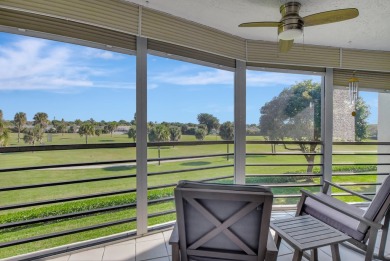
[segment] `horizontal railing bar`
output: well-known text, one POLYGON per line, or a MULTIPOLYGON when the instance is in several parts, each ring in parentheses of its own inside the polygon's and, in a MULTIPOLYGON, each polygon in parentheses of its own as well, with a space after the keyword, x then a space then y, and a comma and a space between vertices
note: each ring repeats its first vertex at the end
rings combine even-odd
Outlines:
MULTIPOLYGON (((148 187, 148 190, 152 190, 164 188, 177 186, 177 183, 172 183, 168 184, 160 185, 148 187)), ((225 176, 210 178, 209 179, 195 180, 198 182, 203 182, 219 180, 222 179, 231 178, 235 177, 232 175, 228 175, 230 176, 225 176)))
POLYGON ((352 166, 357 165, 355 166, 364 165, 374 166, 379 165, 377 166, 384 165, 390 165, 390 163, 334 163, 331 165, 336 166, 352 166))
POLYGON ((249 163, 244 166, 323 166, 323 164, 321 163, 305 164, 298 164, 294 163, 284 164, 280 163, 272 164, 263 164, 259 163, 257 164, 251 163, 249 163))
POLYGON ((59 145, 46 145, 30 146, 0 147, 0 153, 26 152, 39 151, 45 151, 64 150, 68 150, 89 149, 93 149, 116 148, 127 148, 136 147, 136 143, 99 143, 95 144, 81 144, 59 145))
MULTIPOLYGON (((302 196, 301 194, 292 194, 288 195, 282 194, 274 194, 274 198, 298 198, 302 196)), ((348 193, 332 193, 332 196, 348 196, 350 197, 355 196, 348 193)), ((375 195, 375 193, 360 193, 363 195, 370 196, 375 195)))
POLYGON ((275 156, 273 155, 280 156, 290 156, 311 155, 316 155, 320 156, 324 154, 322 153, 297 153, 279 152, 274 152, 276 153, 268 152, 264 152, 260 153, 246 153, 246 156, 257 156, 266 155, 270 155, 275 156))
POLYGON ((376 182, 364 182, 362 183, 336 183, 336 185, 343 186, 359 186, 374 185, 379 185, 383 184, 379 182, 380 183, 376 182))
POLYGON ((291 174, 246 174, 246 177, 280 177, 314 177, 322 177, 322 174, 298 174, 295 173, 291 174))
POLYGON ((333 145, 390 145, 390 142, 333 142, 333 145))
POLYGON ((194 168, 179 170, 174 170, 158 172, 152 172, 148 173, 148 176, 163 175, 171 174, 176 173, 186 172, 195 171, 203 170, 214 169, 230 167, 232 167, 235 165, 233 164, 228 164, 226 165, 222 165, 206 167, 194 168))
POLYGON ((175 146, 188 146, 207 145, 219 145, 234 144, 234 141, 232 140, 230 141, 179 141, 173 142, 175 141, 159 142, 148 142, 147 145, 148 147, 175 146))
POLYGON ((76 184, 80 183, 84 183, 100 181, 111 180, 119 179, 132 178, 136 177, 136 174, 130 174, 132 175, 127 175, 113 176, 98 178, 87 179, 75 180, 58 182, 46 183, 35 184, 18 186, 10 187, 6 187, 0 188, 0 192, 16 190, 31 189, 31 188, 48 187, 62 185, 76 184))
MULTIPOLYGON (((306 183, 295 183, 293 184, 262 184, 260 185, 272 188, 282 188, 299 187, 321 187, 321 185, 320 184, 306 183)), ((253 184, 257 184, 255 183, 250 183, 253 184)))
POLYGON ((150 200, 148 201, 148 205, 155 204, 163 202, 172 201, 175 199, 174 196, 170 196, 172 197, 166 197, 158 199, 150 200))
POLYGON ((69 230, 53 233, 43 235, 39 236, 30 237, 30 238, 16 240, 8 242, 2 243, 0 243, 0 248, 8 247, 22 244, 27 243, 43 240, 58 237, 73 234, 87 231, 117 225, 123 224, 136 221, 136 217, 125 219, 122 220, 109 222, 97 225, 88 226, 86 227, 69 230))
POLYGON ((176 213, 176 209, 171 209, 173 210, 169 210, 161 212, 150 214, 149 213, 148 218, 152 218, 155 217, 169 214, 176 213))
POLYGON ((184 159, 193 159, 204 158, 215 157, 232 156, 235 154, 233 153, 222 153, 218 154, 211 154, 201 155, 187 156, 173 157, 155 158, 150 158, 149 157, 148 162, 163 161, 181 160, 184 159))
POLYGON ((131 159, 133 160, 125 160, 111 161, 91 162, 76 163, 66 164, 45 165, 36 166, 24 167, 9 168, 5 169, 0 169, 0 173, 3 172, 11 172, 18 171, 35 170, 44 169, 63 168, 74 167, 85 166, 102 165, 113 164, 132 163, 136 163, 136 159, 131 159))
POLYGON ((246 144, 269 144, 282 145, 284 144, 301 145, 305 144, 309 145, 313 144, 322 145, 322 142, 314 141, 248 141, 247 139, 246 144))
POLYGON ((386 176, 390 174, 388 173, 351 173, 345 172, 347 173, 332 173, 332 176, 356 176, 354 175, 358 176, 360 175, 363 176, 371 175, 380 176, 386 176))
POLYGON ((110 192, 91 194, 84 195, 82 196, 72 197, 57 199, 41 201, 32 202, 28 203, 11 205, 1 206, 0 207, 0 211, 5 210, 35 206, 51 204, 66 202, 76 200, 86 199, 99 197, 115 195, 129 193, 136 192, 136 189, 132 189, 128 190, 125 190, 110 192))
POLYGON ((107 212, 115 210, 123 209, 127 208, 136 207, 136 203, 129 203, 131 204, 126 204, 117 206, 113 206, 104 208, 102 208, 91 210, 66 214, 41 218, 31 219, 31 220, 16 222, 10 223, 0 224, 0 229, 10 228, 15 227, 29 225, 37 223, 53 221, 53 220, 57 220, 82 216, 86 216, 99 213, 107 212))
POLYGON ((368 155, 379 156, 386 155, 390 155, 390 153, 359 153, 361 152, 355 153, 343 152, 339 153, 335 152, 337 153, 332 153, 332 155, 343 155, 343 156, 347 155, 358 156, 363 155, 361 156, 366 155, 366 156, 368 155))

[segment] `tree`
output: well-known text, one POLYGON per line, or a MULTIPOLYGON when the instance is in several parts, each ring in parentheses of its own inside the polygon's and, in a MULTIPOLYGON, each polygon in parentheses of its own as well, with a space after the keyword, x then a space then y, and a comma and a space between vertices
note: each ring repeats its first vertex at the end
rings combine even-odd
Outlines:
POLYGON ((81 126, 82 122, 80 119, 76 119, 74 123, 78 126, 81 126))
POLYGON ((206 113, 200 113, 197 117, 199 124, 205 124, 207 127, 207 134, 209 134, 212 129, 218 129, 219 127, 219 120, 214 116, 210 114, 206 113))
POLYGON ((95 129, 95 135, 99 137, 102 133, 102 130, 100 129, 95 129))
POLYGON ((206 130, 202 128, 197 128, 195 131, 195 138, 198 140, 204 140, 204 139, 207 134, 207 130, 206 130))
POLYGON ((79 129, 78 134, 79 132, 80 136, 85 136, 86 140, 86 144, 88 144, 88 136, 92 136, 95 135, 95 129, 94 125, 90 122, 89 122, 82 124, 79 129))
POLYGON ((65 121, 64 120, 63 118, 62 120, 57 123, 57 127, 56 125, 55 127, 58 133, 62 133, 63 136, 64 134, 65 133, 67 129, 67 125, 65 121))
MULTIPOLYGON (((268 136, 269 140, 282 140, 287 137, 297 141, 319 141, 321 132, 321 88, 320 84, 308 79, 283 90, 278 96, 273 98, 270 102, 266 103, 260 110, 261 114, 260 121, 260 128, 262 135, 268 136)), ((303 153, 316 153, 317 143, 306 144, 300 142, 299 147, 303 153)), ((304 154, 308 163, 307 172, 312 174, 315 155, 311 154, 304 154)))
POLYGON ((111 138, 113 134, 113 133, 116 129, 118 127, 118 123, 116 121, 112 121, 114 122, 110 122, 108 125, 104 126, 106 127, 108 132, 111 133, 111 138))
MULTIPOLYGON (((292 140, 304 142, 307 141, 320 141, 321 135, 321 88, 319 83, 312 82, 312 80, 305 80, 285 89, 276 97, 261 107, 260 126, 261 134, 265 136, 270 140, 282 140, 286 138, 291 138, 292 140)), ((308 162, 307 173, 312 173, 316 150, 318 144, 314 143, 309 144, 301 143, 298 149, 304 153, 311 153, 303 155, 308 162)), ((368 115, 364 118, 366 109, 362 109, 362 113, 356 116, 356 121, 363 122, 360 118, 366 119, 368 115)), ((357 113, 362 106, 361 104, 357 104, 357 113)))
MULTIPOLYGON (((148 134, 149 141, 152 142, 159 142, 168 141, 169 139, 169 130, 167 126, 162 124, 157 124, 152 127, 151 128, 148 134)), ((158 152, 159 166, 160 164, 160 146, 158 146, 158 152)))
MULTIPOLYGON (((233 122, 228 121, 222 124, 221 125, 219 130, 219 134, 221 138, 221 139, 226 140, 233 140, 234 138, 234 127, 232 123, 233 122)), ((227 144, 227 160, 229 160, 229 144, 227 144)))
POLYGON ((48 126, 49 121, 48 118, 48 114, 47 114, 43 112, 39 112, 35 114, 33 120, 33 125, 35 129, 35 131, 39 131, 35 136, 39 138, 38 142, 42 143, 43 135, 47 126, 48 126))
POLYGON ((130 126, 128 133, 128 137, 134 140, 132 141, 135 142, 136 142, 136 126, 130 126))
POLYGON ((6 123, 3 119, 3 113, 1 109, 0 112, 0 147, 5 146, 7 146, 9 142, 10 137, 9 133, 9 129, 7 128, 6 123))
POLYGON ((20 133, 23 132, 24 127, 27 122, 27 120, 26 113, 22 112, 19 112, 15 114, 14 119, 14 123, 16 128, 18 132, 18 144, 20 141, 20 133))
POLYGON ((355 137, 356 141, 362 141, 362 140, 367 138, 369 134, 369 126, 367 120, 370 114, 370 107, 365 103, 363 99, 359 97, 355 105, 356 116, 355 117, 355 137))
POLYGON ((232 123, 233 122, 228 121, 222 124, 221 125, 219 130, 219 134, 221 138, 221 139, 226 140, 233 140, 234 136, 234 127, 232 123))
POLYGON ((41 127, 38 125, 33 126, 35 127, 25 130, 25 131, 23 139, 25 143, 32 145, 34 145, 38 142, 42 142, 41 141, 43 138, 43 133, 41 127))
POLYGON ((181 128, 177 126, 170 126, 169 129, 170 137, 170 141, 179 141, 181 137, 182 133, 181 132, 181 128))

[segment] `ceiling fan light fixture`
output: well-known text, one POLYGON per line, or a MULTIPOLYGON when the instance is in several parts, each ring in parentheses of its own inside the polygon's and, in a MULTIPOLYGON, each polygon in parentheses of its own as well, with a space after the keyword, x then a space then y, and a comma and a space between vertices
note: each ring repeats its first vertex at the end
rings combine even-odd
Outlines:
POLYGON ((303 35, 303 29, 301 28, 292 28, 294 29, 289 29, 285 31, 280 32, 278 36, 279 40, 292 40, 297 38, 303 35))

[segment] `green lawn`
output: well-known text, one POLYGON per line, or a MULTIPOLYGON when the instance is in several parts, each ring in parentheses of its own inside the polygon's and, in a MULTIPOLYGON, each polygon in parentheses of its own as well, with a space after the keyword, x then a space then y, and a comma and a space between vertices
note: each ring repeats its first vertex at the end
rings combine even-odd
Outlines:
MULTIPOLYGON (((135 148, 120 148, 116 149, 99 149, 31 152, 0 154, 1 168, 91 162, 135 159, 135 148)), ((136 173, 135 164, 127 164, 118 166, 102 166, 8 172, 0 173, 0 186, 5 187, 115 176, 123 176, 136 173)), ((0 206, 44 200, 131 189, 136 187, 136 179, 134 177, 113 180, 20 190, 0 193, 0 206)), ((66 214, 119 205, 136 203, 136 193, 126 193, 121 195, 110 196, 4 211, 0 211, 0 224, 66 214)), ((0 243, 60 231, 129 218, 136 215, 134 207, 119 210, 41 223, 15 228, 0 230, 0 243)), ((89 231, 42 241, 4 248, 0 253, 1 258, 94 238, 130 230, 136 228, 136 223, 131 223, 89 231)), ((286 174, 286 177, 275 178, 247 177, 247 183, 265 184, 286 183, 299 183, 301 187, 289 188, 273 188, 274 195, 296 194, 309 183, 319 184, 320 178, 288 177, 288 173, 306 173, 306 166, 295 166, 291 167, 281 166, 262 167, 258 166, 251 167, 247 166, 245 172, 249 174, 286 174)), ((209 170, 201 170, 148 176, 148 186, 171 184, 183 179, 196 180, 233 175, 233 166, 209 170)), ((148 164, 148 172, 152 173, 233 164, 233 156, 228 160, 224 156, 163 162, 159 165, 155 163, 148 164)), ((228 145, 200 145, 196 146, 161 147, 161 157, 173 157, 225 153, 228 145)), ((288 156, 264 155, 262 156, 247 156, 247 163, 257 164, 262 163, 274 164, 289 163, 306 164, 304 156, 286 155, 288 156)), ((83 144, 86 140, 77 134, 54 134, 52 142, 44 142, 48 145, 61 144, 83 144)), ((377 163, 377 157, 372 155, 366 156, 342 156, 334 156, 334 163, 377 163)), ((132 142, 126 135, 102 135, 89 138, 89 143, 105 143, 132 142)), ((344 152, 349 151, 373 152, 377 150, 376 146, 367 145, 363 146, 335 146, 334 151, 344 152)), ((335 182, 372 182, 376 180, 376 175, 364 176, 334 177, 335 182)), ((173 201, 149 205, 149 214, 174 209, 173 201)), ((149 190, 149 200, 173 195, 173 187, 163 189, 149 190)), ((271 152, 271 146, 262 144, 247 144, 247 153, 271 152)), ((149 219, 147 224, 152 225, 176 219, 174 213, 149 219)), ((277 145, 276 152, 297 152, 298 147, 294 145, 283 146, 277 145)), ((274 204, 296 204, 298 198, 276 198, 274 204)), ((375 186, 360 186, 351 188, 357 191, 375 191, 375 186)), ((157 148, 148 148, 148 158, 157 158, 157 148)), ((11 134, 11 146, 25 146, 23 142, 17 143, 15 134, 11 134)), ((195 137, 183 135, 181 141, 194 141, 195 137)), ((262 137, 248 136, 247 140, 263 140, 262 137)), ((207 136, 205 140, 221 140, 215 136, 207 136)), ((342 197, 343 200, 356 201, 354 197, 342 197)), ((349 167, 339 166, 338 170, 347 171, 349 167)), ((318 191, 319 187, 306 187, 312 191, 318 191)), ((232 179, 226 179, 219 182, 232 183, 232 179)), ((234 145, 229 145, 229 151, 234 152, 234 145)), ((315 163, 320 163, 320 157, 316 157, 315 163)), ((320 171, 316 166, 315 171, 320 171)))

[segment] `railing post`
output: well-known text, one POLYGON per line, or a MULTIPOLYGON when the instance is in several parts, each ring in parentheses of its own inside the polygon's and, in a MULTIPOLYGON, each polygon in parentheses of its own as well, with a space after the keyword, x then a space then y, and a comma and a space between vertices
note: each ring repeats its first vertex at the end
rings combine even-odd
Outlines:
MULTIPOLYGON (((333 68, 327 68, 326 71, 325 76, 322 81, 322 97, 323 99, 321 105, 322 109, 321 122, 321 133, 323 144, 322 148, 323 158, 323 179, 330 181, 332 180, 332 169, 333 137, 333 68)), ((323 184, 323 181, 320 183, 323 184)))
POLYGON ((236 60, 235 78, 234 85, 234 134, 235 132, 234 141, 234 180, 236 184, 245 184, 245 172, 246 150, 246 63, 243 61, 236 60))
MULTIPOLYGON (((389 117, 390 105, 390 93, 378 93, 378 120, 377 131, 378 129, 377 140, 379 142, 390 142, 390 121, 389 117)), ((390 173, 390 165, 377 165, 377 173, 390 173)), ((390 153, 390 145, 378 145, 378 153, 390 153)), ((390 163, 390 155, 378 155, 378 163, 390 163)), ((377 176, 377 182, 383 182, 386 176, 377 176)), ((379 186, 376 187, 379 189, 379 186)))
POLYGON ((137 174, 136 179, 137 213, 137 234, 140 235, 147 233, 147 221, 148 217, 147 208, 147 38, 137 37, 136 73, 136 131, 137 135, 136 144, 136 163, 137 174))

